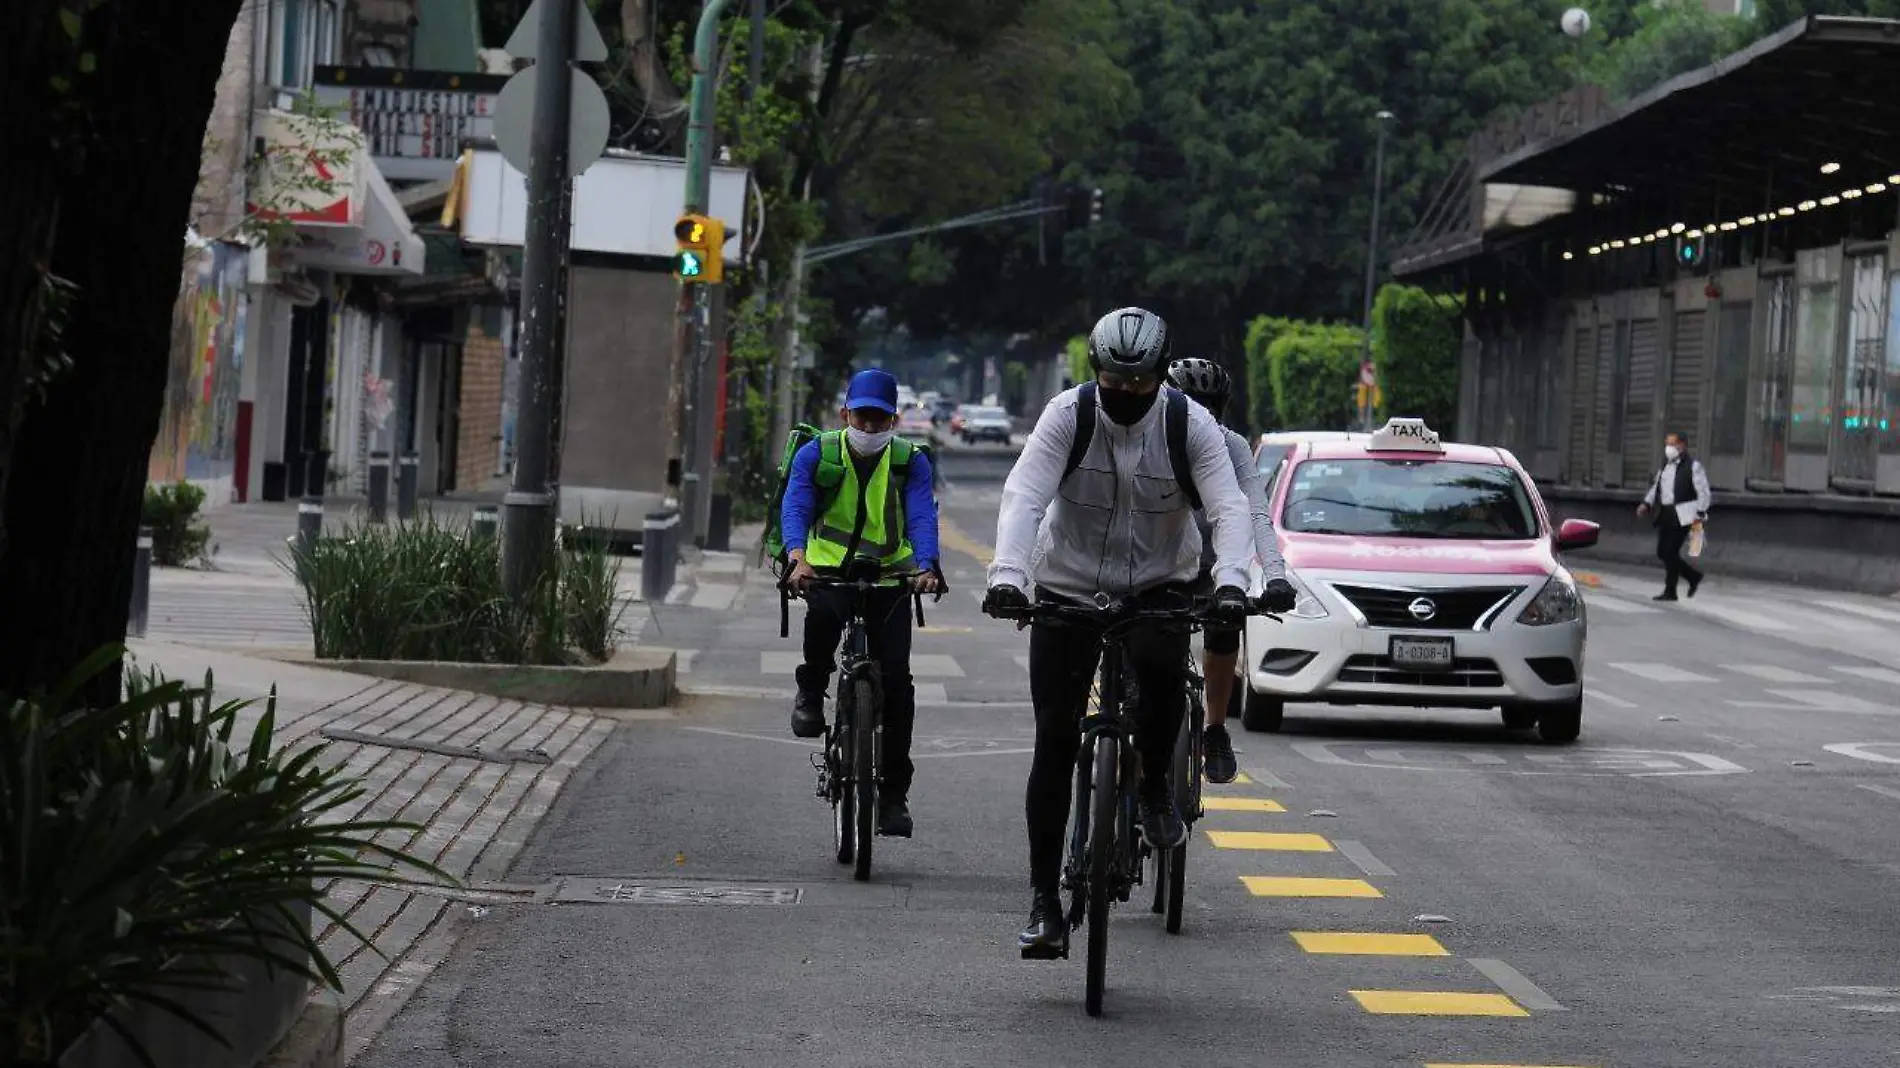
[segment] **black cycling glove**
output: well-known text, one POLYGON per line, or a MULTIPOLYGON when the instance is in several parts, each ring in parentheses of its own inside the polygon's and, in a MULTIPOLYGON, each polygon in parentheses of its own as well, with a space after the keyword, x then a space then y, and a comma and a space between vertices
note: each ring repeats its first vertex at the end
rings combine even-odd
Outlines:
POLYGON ((989 586, 982 604, 982 610, 985 614, 1000 618, 1006 618, 1010 615, 1023 612, 1031 606, 1023 591, 1006 583, 989 586))
POLYGON ((1240 588, 1229 585, 1222 585, 1215 593, 1209 615, 1215 622, 1231 626, 1244 623, 1248 609, 1248 602, 1245 592, 1240 588))
POLYGON ((1260 601, 1262 608, 1269 612, 1282 613, 1291 611, 1297 604, 1298 598, 1296 590, 1287 579, 1275 577, 1265 584, 1260 601))

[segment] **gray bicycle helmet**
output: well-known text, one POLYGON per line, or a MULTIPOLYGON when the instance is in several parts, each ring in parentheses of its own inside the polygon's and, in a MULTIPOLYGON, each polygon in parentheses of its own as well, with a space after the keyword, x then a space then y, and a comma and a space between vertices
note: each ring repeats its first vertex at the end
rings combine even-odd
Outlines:
POLYGON ((1089 336, 1088 356, 1091 369, 1097 372, 1107 371, 1130 375, 1163 376, 1168 365, 1170 350, 1168 326, 1159 315, 1139 308, 1127 307, 1109 313, 1097 321, 1089 336))
POLYGON ((1218 419, 1226 408, 1231 392, 1231 380, 1226 371, 1216 362, 1207 359, 1190 357, 1174 361, 1168 368, 1167 377, 1169 383, 1209 410, 1218 419))

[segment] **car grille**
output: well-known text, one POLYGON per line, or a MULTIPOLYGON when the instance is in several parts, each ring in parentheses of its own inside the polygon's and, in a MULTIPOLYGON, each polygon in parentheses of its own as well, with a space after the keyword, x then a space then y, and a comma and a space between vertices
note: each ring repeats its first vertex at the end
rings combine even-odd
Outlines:
POLYGON ((1494 660, 1483 658, 1456 658, 1450 671, 1419 671, 1406 667, 1395 667, 1388 656, 1363 654, 1349 657, 1338 677, 1340 683, 1367 683, 1459 689, 1464 688, 1496 688, 1504 685, 1503 677, 1494 660))
POLYGON ((1478 630, 1480 621, 1488 629, 1492 610, 1519 594, 1524 586, 1494 587, 1460 587, 1436 589, 1406 589, 1334 584, 1334 589, 1357 609, 1372 627, 1414 630, 1478 630), (1420 619, 1411 612, 1410 605, 1421 599, 1430 601, 1435 610, 1430 619, 1420 619))

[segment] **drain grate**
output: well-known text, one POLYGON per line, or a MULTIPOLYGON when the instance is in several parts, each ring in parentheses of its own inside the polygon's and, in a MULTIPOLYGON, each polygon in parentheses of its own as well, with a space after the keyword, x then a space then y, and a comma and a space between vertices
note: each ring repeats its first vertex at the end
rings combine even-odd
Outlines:
POLYGON ((756 905, 781 906, 798 904, 805 894, 801 888, 780 886, 667 883, 626 880, 617 881, 601 880, 593 886, 589 896, 574 892, 578 887, 568 889, 558 899, 571 902, 589 900, 610 903, 673 905, 756 905))

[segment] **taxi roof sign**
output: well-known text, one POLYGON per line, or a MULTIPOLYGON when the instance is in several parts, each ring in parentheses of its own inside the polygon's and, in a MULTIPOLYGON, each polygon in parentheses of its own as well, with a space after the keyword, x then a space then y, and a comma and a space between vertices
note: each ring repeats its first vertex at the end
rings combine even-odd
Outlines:
POLYGON ((1444 452, 1439 436, 1420 418, 1392 417, 1388 423, 1373 434, 1366 447, 1368 451, 1444 452))

